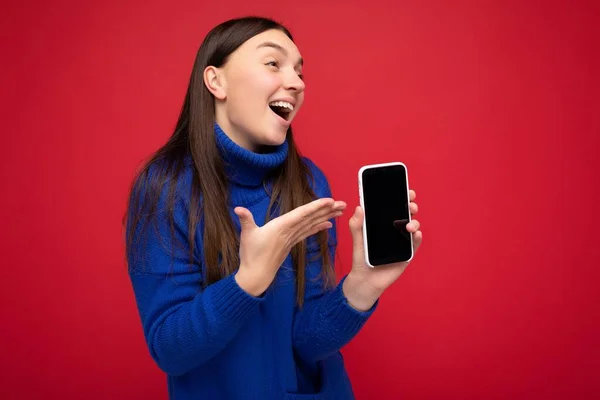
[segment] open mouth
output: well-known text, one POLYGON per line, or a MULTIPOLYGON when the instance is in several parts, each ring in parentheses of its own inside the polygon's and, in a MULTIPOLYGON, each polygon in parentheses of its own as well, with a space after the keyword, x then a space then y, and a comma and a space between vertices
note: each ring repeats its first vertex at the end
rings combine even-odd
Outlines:
POLYGON ((271 102, 269 105, 270 109, 277 115, 283 119, 287 121, 289 121, 290 116, 292 111, 293 111, 294 107, 293 105, 287 102, 281 101, 274 101, 276 102, 271 102))

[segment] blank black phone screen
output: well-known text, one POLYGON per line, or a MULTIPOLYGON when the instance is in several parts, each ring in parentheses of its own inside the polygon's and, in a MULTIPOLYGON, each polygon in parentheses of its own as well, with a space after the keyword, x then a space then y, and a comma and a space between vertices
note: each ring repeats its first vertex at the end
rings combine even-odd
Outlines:
POLYGON ((409 221, 409 202, 407 190, 407 173, 404 165, 394 165, 366 169, 362 173, 362 187, 366 229, 367 233, 368 258, 371 265, 375 266, 409 260, 412 252, 411 234, 407 231, 406 226, 409 221))

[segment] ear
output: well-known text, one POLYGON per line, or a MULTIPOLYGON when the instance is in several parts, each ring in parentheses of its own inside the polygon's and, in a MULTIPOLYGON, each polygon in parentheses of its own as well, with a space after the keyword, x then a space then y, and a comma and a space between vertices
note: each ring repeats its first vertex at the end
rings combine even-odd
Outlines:
POLYGON ((220 100, 224 100, 226 97, 225 84, 225 80, 221 70, 213 66, 209 66, 205 68, 203 75, 204 83, 208 90, 212 93, 214 97, 220 100))

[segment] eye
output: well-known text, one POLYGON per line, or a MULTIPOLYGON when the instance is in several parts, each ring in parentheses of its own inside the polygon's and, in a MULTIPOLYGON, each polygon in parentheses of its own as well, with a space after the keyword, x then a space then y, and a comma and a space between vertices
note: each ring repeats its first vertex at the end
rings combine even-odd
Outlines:
POLYGON ((266 65, 275 67, 276 68, 280 67, 279 66, 279 65, 278 61, 270 61, 266 63, 266 65))

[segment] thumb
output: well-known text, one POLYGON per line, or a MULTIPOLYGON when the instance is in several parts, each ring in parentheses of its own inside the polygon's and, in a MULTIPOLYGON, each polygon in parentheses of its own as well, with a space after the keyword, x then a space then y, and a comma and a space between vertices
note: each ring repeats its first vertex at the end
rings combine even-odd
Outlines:
POLYGON ((359 206, 356 207, 354 215, 349 219, 349 225, 353 242, 353 246, 354 252, 364 252, 363 232, 364 214, 363 209, 359 206))
POLYGON ((256 227, 256 225, 252 214, 248 209, 241 207, 236 207, 234 210, 235 213, 239 218, 241 224, 242 230, 256 227))

